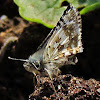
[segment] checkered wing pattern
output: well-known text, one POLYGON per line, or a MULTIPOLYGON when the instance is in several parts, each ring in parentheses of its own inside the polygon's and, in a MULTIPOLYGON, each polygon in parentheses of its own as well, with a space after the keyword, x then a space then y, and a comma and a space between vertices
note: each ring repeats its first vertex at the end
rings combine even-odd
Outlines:
POLYGON ((49 35, 52 34, 47 43, 45 48, 43 56, 44 62, 55 63, 56 63, 60 66, 66 64, 72 64, 72 62, 75 63, 73 60, 74 58, 74 54, 75 56, 78 52, 79 53, 83 52, 83 49, 81 39, 81 26, 82 28, 81 21, 81 17, 78 11, 72 6, 70 4, 64 12, 62 16, 56 26, 50 33, 49 35))

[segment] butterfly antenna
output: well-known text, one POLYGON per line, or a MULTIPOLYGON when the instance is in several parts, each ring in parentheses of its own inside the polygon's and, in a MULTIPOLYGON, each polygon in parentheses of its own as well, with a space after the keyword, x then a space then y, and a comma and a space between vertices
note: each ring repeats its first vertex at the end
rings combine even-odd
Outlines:
POLYGON ((9 57, 7 58, 13 60, 25 61, 23 62, 28 62, 29 60, 24 59, 20 59, 9 57))

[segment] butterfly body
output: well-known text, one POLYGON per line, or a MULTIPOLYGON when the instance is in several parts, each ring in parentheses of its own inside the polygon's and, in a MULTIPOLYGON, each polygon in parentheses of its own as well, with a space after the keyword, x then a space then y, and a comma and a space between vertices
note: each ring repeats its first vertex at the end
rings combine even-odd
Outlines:
POLYGON ((47 37, 44 41, 40 46, 37 52, 36 52, 32 55, 29 57, 28 62, 25 62, 24 65, 25 69, 31 72, 36 75, 41 75, 42 71, 44 76, 45 75, 48 74, 51 79, 55 76, 57 76, 60 72, 59 67, 64 66, 62 65, 74 64, 78 62, 77 57, 74 56, 78 53, 84 52, 83 51, 83 49, 81 39, 81 20, 81 16, 80 16, 78 11, 73 6, 69 5, 58 22, 54 29, 53 28, 47 37))

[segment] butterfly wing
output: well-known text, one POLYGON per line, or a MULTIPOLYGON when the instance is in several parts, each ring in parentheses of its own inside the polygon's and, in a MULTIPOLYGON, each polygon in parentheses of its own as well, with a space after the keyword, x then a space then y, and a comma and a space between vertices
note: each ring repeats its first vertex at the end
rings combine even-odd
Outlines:
POLYGON ((62 16, 54 29, 51 31, 50 36, 45 48, 43 56, 44 62, 61 63, 63 60, 63 64, 68 63, 68 58, 73 58, 73 54, 74 55, 78 53, 83 52, 83 49, 81 39, 81 26, 82 28, 81 21, 81 16, 80 16, 78 11, 72 6, 70 4, 64 12, 62 16))
MULTIPOLYGON (((60 28, 64 26, 65 23, 60 23, 59 24, 60 20, 54 28, 53 28, 45 39, 40 45, 37 49, 39 50, 40 49, 46 46, 48 42, 49 39, 51 38, 52 34, 56 33, 60 28)), ((68 9, 71 9, 67 7, 66 11, 68 9)))

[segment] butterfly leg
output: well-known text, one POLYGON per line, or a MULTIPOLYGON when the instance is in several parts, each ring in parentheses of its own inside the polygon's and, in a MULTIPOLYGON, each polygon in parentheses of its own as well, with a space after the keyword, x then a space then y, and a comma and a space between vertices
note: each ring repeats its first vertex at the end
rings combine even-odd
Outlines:
POLYGON ((55 77, 57 77, 61 72, 59 68, 54 64, 52 63, 47 63, 49 64, 45 64, 45 68, 44 69, 48 74, 51 80, 53 80, 53 77, 57 76, 55 77))
POLYGON ((53 83, 53 76, 51 71, 46 68, 44 68, 45 70, 48 74, 52 82, 53 89, 56 94, 56 90, 55 87, 53 83))
POLYGON ((40 75, 36 75, 37 85, 38 86, 40 86, 40 75))
MULTIPOLYGON (((55 66, 47 66, 47 68, 44 68, 46 72, 47 72, 49 76, 52 81, 53 91, 54 89, 55 93, 57 92, 53 83, 53 78, 54 76, 58 76, 60 72, 59 68, 55 66)), ((49 65, 50 65, 50 64, 49 63, 49 65)))
POLYGON ((37 84, 37 86, 40 86, 40 74, 38 74, 34 72, 32 73, 34 74, 34 77, 33 77, 34 78, 33 81, 35 85, 37 84), (35 78, 37 79, 35 80, 35 78), (37 82, 36 81, 37 81, 37 82))

